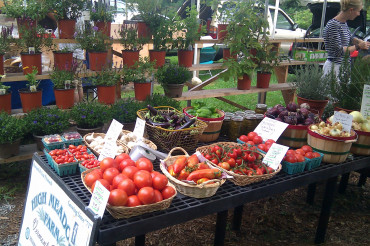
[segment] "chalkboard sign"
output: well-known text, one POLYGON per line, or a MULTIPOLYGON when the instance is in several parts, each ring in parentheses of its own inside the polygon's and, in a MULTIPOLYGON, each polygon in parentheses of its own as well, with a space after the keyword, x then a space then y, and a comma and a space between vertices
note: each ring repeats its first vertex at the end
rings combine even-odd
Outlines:
POLYGON ((27 194, 19 238, 18 245, 76 245, 80 246, 89 245, 95 245, 96 239, 96 230, 98 221, 90 211, 85 209, 85 205, 63 182, 60 177, 59 178, 36 153, 33 157, 27 194))

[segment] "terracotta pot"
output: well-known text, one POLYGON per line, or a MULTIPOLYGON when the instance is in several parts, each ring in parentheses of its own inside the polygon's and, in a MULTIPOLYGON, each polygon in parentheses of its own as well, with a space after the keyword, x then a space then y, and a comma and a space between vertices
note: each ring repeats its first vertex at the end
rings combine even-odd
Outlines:
POLYGON ((23 68, 28 67, 28 68, 23 70, 23 74, 25 75, 32 72, 32 70, 33 66, 37 67, 38 72, 38 76, 42 74, 42 58, 41 53, 31 54, 25 53, 21 53, 21 57, 22 63, 23 68))
POLYGON ((19 93, 21 100, 23 112, 26 113, 34 109, 43 107, 42 106, 42 90, 39 90, 35 92, 31 92, 27 89, 21 89, 20 88, 19 93))
POLYGON ((162 67, 165 63, 165 59, 166 51, 162 51, 150 50, 149 51, 150 62, 154 62, 155 60, 155 68, 157 68, 162 67))
POLYGON ((106 65, 107 59, 107 52, 95 52, 89 51, 89 69, 93 71, 101 71, 102 68, 106 65))
POLYGON ((218 24, 217 34, 218 40, 222 40, 220 41, 224 40, 224 39, 228 33, 227 28, 228 24, 218 24))
POLYGON ((230 49, 231 48, 223 48, 223 60, 226 61, 229 59, 232 59, 237 60, 237 55, 235 54, 231 56, 230 49))
POLYGON ((0 95, 0 112, 3 111, 8 112, 6 113, 11 114, 11 93, 6 93, 8 94, 0 95))
POLYGON ((245 73, 241 79, 238 78, 237 83, 237 89, 240 90, 249 90, 251 87, 251 79, 249 75, 246 74, 245 73))
POLYGON ((6 143, 0 144, 0 158, 1 158, 5 159, 19 154, 20 146, 20 139, 18 139, 11 143, 6 143))
POLYGON ((126 65, 128 68, 134 65, 135 63, 135 62, 139 61, 139 51, 123 50, 122 49, 122 53, 123 65, 126 65))
POLYGON ((3 66, 4 62, 4 55, 2 54, 0 54, 0 74, 3 75, 4 75, 4 64, 3 66))
POLYGON ((191 67, 193 63, 194 50, 178 50, 178 64, 181 66, 187 67, 191 67))
POLYGON ((85 129, 87 128, 81 128, 77 127, 77 129, 76 127, 78 134, 79 132, 82 137, 85 137, 83 136, 89 133, 102 133, 103 131, 103 126, 98 126, 100 127, 85 129))
POLYGON ((256 87, 259 88, 267 88, 269 87, 269 83, 271 78, 271 73, 267 72, 263 72, 259 71, 257 73, 257 83, 256 87))
POLYGON ((184 84, 168 84, 164 89, 165 95, 168 97, 174 98, 181 97, 182 95, 184 84))
POLYGON ((95 21, 94 24, 98 29, 98 31, 102 32, 105 35, 109 37, 110 37, 111 33, 111 22, 107 22, 95 21))
POLYGON ((60 70, 68 70, 71 68, 73 60, 73 52, 68 52, 68 53, 53 51, 54 59, 54 66, 60 70))
POLYGON ((144 101, 148 95, 149 97, 151 93, 151 82, 147 82, 149 83, 134 83, 135 99, 139 101, 144 101))
POLYGON ((66 109, 70 108, 74 106, 74 89, 54 89, 54 93, 57 107, 61 109, 66 109))
POLYGON ((313 100, 307 99, 297 96, 297 101, 300 106, 303 103, 308 103, 311 109, 317 110, 319 114, 320 118, 322 116, 324 109, 326 106, 328 102, 328 100, 313 100))
POLYGON ((107 105, 115 103, 116 97, 116 85, 112 85, 114 86, 97 86, 98 96, 98 100, 100 103, 109 104, 107 105))
POLYGON ((42 142, 42 138, 45 136, 40 136, 33 134, 33 137, 37 147, 37 151, 38 150, 42 151, 44 148, 44 146, 42 142))
POLYGON ((62 20, 58 20, 58 25, 59 39, 74 39, 75 28, 76 24, 76 20, 64 19, 62 20))
POLYGON ((28 18, 17 18, 17 24, 19 36, 19 38, 22 38, 22 29, 26 29, 28 30, 34 28, 36 28, 37 24, 37 20, 32 20, 28 18))
POLYGON ((141 22, 137 22, 137 28, 138 34, 138 38, 151 38, 152 35, 149 27, 145 22, 139 21, 141 22))

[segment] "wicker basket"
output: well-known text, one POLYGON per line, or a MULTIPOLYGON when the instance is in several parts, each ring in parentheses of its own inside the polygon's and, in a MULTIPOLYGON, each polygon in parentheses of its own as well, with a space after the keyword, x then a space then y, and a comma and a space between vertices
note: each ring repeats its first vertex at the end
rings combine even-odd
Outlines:
POLYGON ((354 131, 357 133, 358 137, 358 138, 357 142, 352 144, 350 151, 351 153, 359 155, 366 155, 366 156, 370 155, 370 132, 358 131, 354 131))
MULTIPOLYGON (((220 168, 220 169, 228 174, 233 177, 230 181, 239 186, 243 186, 258 182, 269 179, 281 171, 282 167, 280 163, 278 168, 275 172, 267 174, 255 176, 250 176, 237 174, 231 171, 226 170, 222 168, 220 168)), ((231 148, 237 147, 241 147, 241 145, 237 143, 233 142, 219 142, 211 145, 199 147, 196 150, 203 154, 207 154, 212 147, 216 145, 221 146, 224 148, 226 147, 231 148)), ((215 166, 217 165, 212 164, 215 166)))
POLYGON ((280 144, 294 148, 299 148, 307 144, 307 126, 289 125, 288 126, 279 138, 277 142, 280 144))
MULTIPOLYGON (((197 119, 193 127, 177 130, 171 130, 159 127, 153 126, 147 123, 146 124, 145 130, 150 140, 154 142, 158 147, 159 149, 170 152, 172 148, 177 147, 181 147, 188 151, 193 151, 196 147, 200 137, 207 126, 206 123, 197 119)), ((167 113, 172 111, 182 117, 184 116, 182 113, 174 108, 167 106, 163 106, 159 107, 154 107, 161 113, 167 113)), ((142 109, 137 112, 138 117, 145 120, 145 115, 148 111, 148 109, 142 109)))
POLYGON ((196 198, 204 198, 209 197, 214 195, 218 189, 226 180, 224 179, 214 179, 198 185, 194 185, 183 182, 170 175, 168 171, 167 172, 167 167, 175 162, 175 160, 180 156, 172 156, 172 152, 176 150, 180 150, 184 153, 186 157, 189 157, 188 153, 184 149, 180 147, 176 147, 169 152, 168 156, 160 165, 161 170, 166 176, 169 180, 176 188, 179 192, 185 195, 196 198))
MULTIPOLYGON (((89 133, 85 135, 84 134, 83 140, 86 146, 98 157, 100 154, 100 153, 96 151, 96 150, 92 148, 88 141, 86 140, 87 136, 93 135, 92 136, 95 138, 99 136, 101 136, 103 139, 105 136, 105 134, 103 133, 89 133)), ((129 148, 119 140, 116 141, 117 145, 118 145, 122 146, 124 150, 125 151, 121 153, 129 153, 129 148)))
MULTIPOLYGON (((142 139, 144 143, 148 145, 151 149, 157 150, 157 146, 151 141, 145 138, 142 139)), ((119 139, 121 138, 123 134, 128 134, 133 132, 126 130, 122 130, 120 136, 119 134, 119 139)), ((129 149, 129 151, 132 149, 127 146, 129 149)), ((121 142, 123 142, 122 140, 121 142)))
MULTIPOLYGON (((175 194, 171 197, 167 199, 163 200, 159 202, 147 205, 140 205, 135 207, 117 206, 112 206, 107 203, 107 204, 106 208, 111 215, 116 219, 130 218, 131 217, 140 215, 160 210, 164 210, 168 208, 170 206, 173 199, 177 194, 176 187, 174 187, 169 181, 168 185, 173 187, 175 190, 175 194)), ((81 178, 84 185, 89 192, 92 193, 91 189, 85 184, 84 179, 84 178, 88 173, 97 168, 92 168, 94 169, 89 169, 81 173, 81 178)))
POLYGON ((356 134, 352 129, 350 137, 335 137, 322 135, 315 132, 311 131, 309 126, 308 131, 308 144, 312 147, 314 151, 317 151, 324 154, 323 160, 321 161, 328 163, 340 163, 345 161, 348 156, 353 142, 356 142, 357 136, 356 134))

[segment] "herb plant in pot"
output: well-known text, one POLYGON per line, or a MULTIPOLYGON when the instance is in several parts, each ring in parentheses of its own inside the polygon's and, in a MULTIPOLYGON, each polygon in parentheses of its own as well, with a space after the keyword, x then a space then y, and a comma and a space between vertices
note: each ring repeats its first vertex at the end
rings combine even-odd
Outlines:
POLYGON ((164 88, 165 95, 172 98, 177 97, 181 97, 184 85, 184 84, 192 78, 192 75, 187 67, 180 66, 176 64, 167 64, 162 67, 159 68, 155 74, 155 78, 156 78, 158 83, 164 88))
POLYGON ((12 31, 13 33, 13 26, 9 27, 11 28, 5 27, 1 27, 0 38, 0 75, 4 75, 4 55, 6 52, 10 50, 10 43, 13 42, 12 31))
POLYGON ((0 112, 0 158, 8 158, 19 153, 20 141, 27 131, 27 126, 25 121, 23 118, 19 119, 8 114, 4 112, 0 112))
POLYGON ((103 71, 98 72, 96 76, 92 78, 92 82, 96 87, 97 85, 98 95, 98 100, 100 103, 107 104, 111 104, 115 103, 116 99, 116 86, 121 80, 120 68, 112 68, 112 65, 108 65, 101 70, 103 71))
POLYGON ((90 19, 94 22, 94 26, 96 26, 100 32, 101 32, 108 37, 110 37, 111 33, 111 24, 114 20, 114 16, 113 11, 110 6, 110 5, 106 3, 101 0, 95 2, 90 11, 90 19))
POLYGON ((74 80, 76 76, 75 73, 76 69, 72 68, 68 70, 60 70, 60 69, 56 67, 55 66, 53 71, 50 75, 50 77, 54 85, 54 91, 56 102, 57 107, 61 109, 67 109, 73 107, 74 103, 74 86, 75 88, 74 80))
MULTIPOLYGON (((27 88, 19 89, 19 93, 21 100, 23 112, 26 113, 34 109, 43 107, 42 106, 42 90, 37 88, 40 82, 40 81, 36 80, 36 76, 38 72, 37 68, 34 66, 31 73, 26 74, 25 76, 28 82, 27 84, 27 88)), ((28 69, 28 67, 24 67, 23 69, 28 69)))
POLYGON ((127 99, 123 99, 119 100, 114 104, 113 104, 111 108, 112 118, 118 121, 123 124, 123 129, 125 130, 132 131, 134 130, 137 116, 136 113, 139 109, 145 108, 146 104, 142 101, 138 101, 128 98, 127 99))
POLYGON ((3 84, 1 81, 2 78, 6 76, 4 75, 0 75, 0 112, 3 111, 7 112, 9 115, 11 112, 11 92, 9 91, 10 87, 10 86, 3 85, 3 84))

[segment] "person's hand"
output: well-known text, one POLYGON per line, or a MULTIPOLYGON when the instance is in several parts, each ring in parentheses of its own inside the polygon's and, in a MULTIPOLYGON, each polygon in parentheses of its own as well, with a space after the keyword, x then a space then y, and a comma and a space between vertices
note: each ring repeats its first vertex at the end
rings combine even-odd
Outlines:
POLYGON ((368 50, 370 47, 370 42, 360 41, 358 45, 359 48, 364 50, 368 50))

